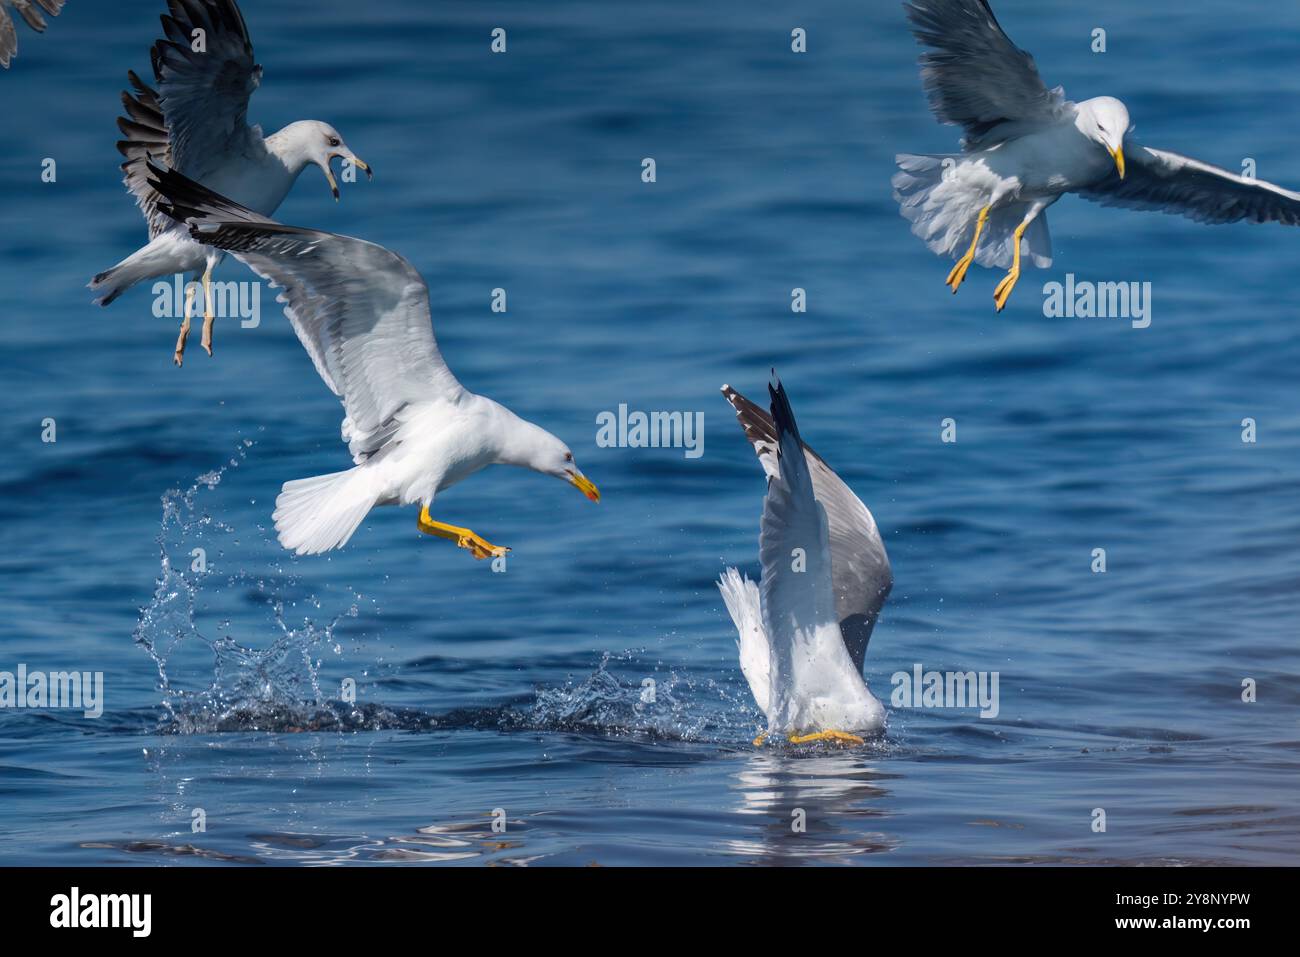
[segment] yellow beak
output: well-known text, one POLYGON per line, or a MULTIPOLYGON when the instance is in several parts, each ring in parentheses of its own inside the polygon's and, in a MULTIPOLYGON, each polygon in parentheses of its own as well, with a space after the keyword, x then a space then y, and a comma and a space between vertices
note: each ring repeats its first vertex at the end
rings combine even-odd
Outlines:
POLYGON ((1123 150, 1122 145, 1113 150, 1111 154, 1115 162, 1120 178, 1124 179, 1126 170, 1123 150))
MULTIPOLYGON (((373 180, 373 173, 372 168, 358 157, 350 156, 340 153, 331 153, 328 159, 340 158, 346 161, 351 161, 354 165, 366 172, 368 180, 373 180)), ((327 163, 323 168, 333 196, 337 202, 340 198, 340 191, 331 167, 327 163)))
POLYGON ((350 158, 354 166, 361 168, 367 175, 368 180, 373 180, 373 172, 370 166, 358 157, 352 156, 350 158))
POLYGON ((588 499, 594 502, 600 502, 600 493, 597 487, 588 479, 580 473, 575 473, 569 477, 570 483, 580 490, 588 499))

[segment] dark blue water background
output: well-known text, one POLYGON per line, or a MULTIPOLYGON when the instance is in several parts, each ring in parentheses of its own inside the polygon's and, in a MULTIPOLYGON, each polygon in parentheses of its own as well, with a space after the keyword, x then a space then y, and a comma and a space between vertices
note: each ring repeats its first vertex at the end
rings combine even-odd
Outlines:
MULTIPOLYGON (((265 77, 250 114, 269 130, 306 115, 331 121, 378 173, 333 203, 318 171, 304 173, 279 218, 364 237, 403 252, 428 279, 441 347, 461 380, 563 436, 605 496, 596 507, 559 482, 509 469, 486 472, 442 497, 440 514, 513 548, 505 575, 417 532, 412 510, 378 510, 343 553, 298 560, 277 547, 268 519, 281 482, 345 467, 338 408, 267 295, 259 329, 219 322, 215 360, 192 348, 184 370, 170 366, 174 321, 155 318, 144 286, 105 310, 90 305, 85 280, 141 244, 144 225, 118 181, 115 118, 126 69, 147 70, 159 0, 72 1, 43 38, 26 31, 3 87, 0 216, 0 668, 103 670, 107 711, 98 721, 59 711, 0 712, 0 859, 7 863, 458 861, 463 863, 1060 862, 1296 863, 1300 845, 1297 631, 1300 525, 1296 232, 1277 227, 1211 227, 1067 199, 1050 211, 1057 264, 1026 276, 1003 315, 991 309, 996 274, 977 269, 955 299, 941 283, 948 268, 910 236, 889 195, 894 152, 954 150, 957 134, 932 122, 916 79, 915 49, 897 4, 507 2, 243 3, 265 77), (774 364, 788 385, 805 435, 876 512, 898 580, 866 659, 869 684, 883 698, 895 670, 998 670, 1002 712, 894 711, 884 740, 854 753, 781 754, 748 745, 760 719, 737 668, 733 630, 712 581, 728 563, 755 573, 762 475, 717 389, 724 381, 759 397, 774 364), (1153 325, 1044 317, 1042 285, 1070 272, 1085 280, 1152 282, 1153 325), (705 413, 704 451, 596 447, 596 415, 619 407, 705 413), (808 55, 789 52, 791 28, 808 29, 808 55), (337 704, 345 678, 358 683, 357 709, 337 704), (508 54, 489 54, 489 32, 508 29, 508 54), (807 289, 808 313, 790 313, 791 288, 807 289), (489 311, 494 287, 508 290, 508 313, 489 311), (42 158, 58 160, 57 183, 40 182, 42 158), (641 183, 642 158, 656 158, 658 183, 641 183), (1258 703, 1240 702, 1242 678, 1258 682, 1258 703), (1092 549, 1107 549, 1108 573, 1091 573, 1092 549), (505 837, 487 827, 497 807, 510 819, 505 837), (1244 417, 1258 422, 1259 442, 1240 441, 1244 417), (957 420, 958 442, 939 442, 946 417, 957 420), (206 575, 189 571, 197 547, 209 555, 206 575), (41 443, 44 418, 57 420, 57 443, 41 443)), ((1002 23, 1076 99, 1105 92, 1125 98, 1146 141, 1300 185, 1300 7, 1257 0, 1073 4, 999 0, 1002 23), (1090 52, 1093 28, 1108 30, 1108 53, 1090 52)), ((218 279, 252 278, 228 261, 218 279)))

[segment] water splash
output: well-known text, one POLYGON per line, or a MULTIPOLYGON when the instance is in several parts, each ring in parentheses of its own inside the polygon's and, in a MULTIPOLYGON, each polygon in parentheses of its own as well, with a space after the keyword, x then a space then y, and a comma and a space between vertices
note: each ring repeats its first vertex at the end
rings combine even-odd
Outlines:
POLYGON ((550 689, 539 689, 533 705, 515 712, 518 725, 539 730, 596 731, 684 741, 703 741, 733 738, 736 728, 748 725, 753 711, 728 688, 709 678, 697 681, 673 671, 666 676, 643 680, 638 684, 623 685, 608 667, 615 657, 606 652, 595 671, 581 681, 550 689))
MULTIPOLYGON (((162 498, 162 518, 158 535, 159 572, 151 602, 141 610, 133 638, 157 666, 161 714, 159 733, 414 731, 469 729, 511 731, 584 732, 690 742, 733 741, 752 736, 756 713, 746 690, 706 678, 696 679, 675 672, 620 681, 610 666, 636 667, 634 656, 605 653, 592 673, 557 687, 537 689, 535 699, 442 713, 331 699, 322 690, 321 669, 324 656, 343 654, 334 632, 344 620, 358 616, 363 596, 349 588, 329 601, 339 611, 325 612, 326 602, 304 592, 300 579, 277 566, 274 574, 218 573, 240 545, 235 527, 211 514, 220 511, 215 497, 228 471, 241 467, 256 443, 245 438, 225 465, 197 476, 187 489, 170 489, 162 498), (286 609, 304 604, 323 613, 290 625, 286 609), (262 627, 257 629, 250 605, 262 615, 262 627), (232 620, 239 621, 240 641, 233 634, 232 620)), ((280 546, 264 533, 264 545, 278 555, 280 546)))
POLYGON ((241 467, 255 443, 244 438, 230 460, 219 468, 199 475, 186 490, 172 489, 162 496, 162 517, 158 538, 160 568, 151 602, 142 609, 132 639, 149 654, 157 669, 163 733, 195 733, 220 730, 354 725, 365 720, 328 703, 319 683, 323 653, 342 654, 333 632, 342 620, 359 615, 360 594, 351 593, 342 609, 321 623, 309 618, 291 626, 286 616, 286 600, 302 601, 320 610, 323 603, 312 595, 302 596, 299 579, 280 570, 275 576, 253 576, 242 568, 228 575, 217 574, 229 551, 240 544, 233 527, 209 514, 206 504, 229 470, 241 467), (219 618, 213 626, 203 622, 240 596, 262 608, 270 644, 259 648, 235 640, 229 617, 219 618), (224 587, 211 589, 212 581, 221 581, 224 587))

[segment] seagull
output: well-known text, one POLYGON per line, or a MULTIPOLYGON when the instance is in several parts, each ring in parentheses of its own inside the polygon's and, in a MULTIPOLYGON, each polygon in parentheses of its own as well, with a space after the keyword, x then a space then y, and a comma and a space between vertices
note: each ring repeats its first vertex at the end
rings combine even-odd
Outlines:
MULTIPOLYGON (((307 165, 317 165, 324 173, 336 202, 341 196, 330 163, 340 157, 346 170, 357 166, 373 179, 373 170, 348 148, 338 131, 322 121, 297 120, 268 137, 246 121, 249 98, 261 81, 262 67, 254 63, 252 46, 244 19, 234 0, 168 0, 169 12, 160 18, 165 36, 154 43, 151 57, 157 89, 149 87, 132 70, 127 73, 132 89, 121 94, 126 115, 117 121, 124 138, 116 144, 123 157, 124 182, 148 222, 150 241, 126 259, 91 279, 90 288, 100 293, 94 301, 104 307, 141 280, 187 272, 201 273, 204 302, 203 348, 211 356, 213 316, 210 284, 212 272, 224 253, 193 241, 185 229, 158 210, 159 198, 149 185, 145 164, 153 158, 268 216, 276 210, 307 165)), ((187 283, 183 319, 173 356, 176 366, 182 366, 195 288, 187 283)))
POLYGON ((872 630, 893 583, 889 560, 871 512, 816 452, 802 443, 786 393, 776 377, 769 387, 771 415, 727 385, 722 388, 769 478, 760 528, 761 586, 729 567, 717 584, 737 630, 741 668, 757 703, 768 719, 768 730, 754 741, 756 746, 772 735, 785 734, 792 744, 821 741, 863 745, 861 734, 873 734, 885 726, 885 711, 862 678, 862 667, 872 630))
POLYGON ((353 469, 287 482, 277 499, 273 518, 281 545, 300 554, 317 554, 345 545, 373 506, 420 504, 419 530, 455 542, 478 559, 503 556, 510 549, 494 545, 467 528, 433 520, 428 510, 436 494, 492 464, 515 465, 565 480, 598 503, 599 489, 577 469, 572 452, 560 439, 489 398, 467 391, 457 380, 440 354, 432 329, 428 287, 413 266, 401 256, 374 243, 317 230, 284 225, 217 194, 177 172, 148 163, 149 186, 159 194, 158 211, 183 223, 196 242, 229 252, 281 292, 277 299, 323 380, 345 407, 341 435, 353 458, 353 469))
POLYGON ((34 5, 39 5, 49 16, 58 16, 66 0, 0 0, 0 67, 8 69, 11 61, 17 51, 17 36, 13 22, 6 8, 13 7, 33 30, 43 33, 48 24, 34 5))
POLYGON ((1047 89, 1030 54, 1017 48, 1000 27, 987 0, 907 0, 904 5, 919 43, 930 48, 920 58, 922 80, 933 112, 941 122, 965 128, 961 154, 898 155, 893 195, 913 231, 936 254, 958 258, 945 283, 956 293, 972 263, 1011 269, 994 291, 996 310, 1001 312, 1020 276, 1022 249, 1040 269, 1052 265, 1051 240, 1044 211, 1068 191, 1104 205, 1163 211, 1212 225, 1246 221, 1300 225, 1300 194, 1172 152, 1142 146, 1133 137, 1128 110, 1120 100, 1105 95, 1076 103, 1066 100, 1062 88, 1047 89))

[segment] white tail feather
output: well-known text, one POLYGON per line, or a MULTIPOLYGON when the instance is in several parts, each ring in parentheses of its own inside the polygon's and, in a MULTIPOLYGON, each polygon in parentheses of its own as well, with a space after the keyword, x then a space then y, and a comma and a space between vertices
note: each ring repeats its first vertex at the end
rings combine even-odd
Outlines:
POLYGON ((767 715, 770 701, 770 650, 763 622, 759 590, 756 583, 741 575, 736 568, 727 568, 717 584, 738 633, 738 646, 741 668, 759 708, 767 715))
MULTIPOLYGON (((953 258, 963 255, 969 246, 980 211, 988 201, 988 194, 967 188, 960 176, 945 178, 945 172, 964 157, 960 155, 929 155, 901 154, 895 158, 900 171, 893 176, 894 198, 899 204, 901 214, 912 223, 912 230, 935 254, 953 258)), ((1014 252, 1014 232, 1030 208, 1029 203, 1011 203, 994 210, 987 218, 975 259, 986 268, 1010 268, 1014 252)), ((1025 231, 1021 248, 1038 268, 1048 268, 1052 261, 1051 241, 1045 212, 1040 214, 1025 231)))
POLYGON ((137 253, 94 277, 88 287, 100 294, 93 300, 96 305, 106 306, 135 284, 158 274, 154 264, 143 258, 137 253))
POLYGON ((362 466, 345 471, 287 482, 277 498, 273 518, 281 545, 300 554, 317 554, 345 545, 378 499, 372 475, 362 466))
POLYGON ((106 306, 135 284, 151 278, 204 270, 206 261, 204 248, 184 235, 173 232, 161 233, 149 243, 109 269, 95 276, 88 287, 98 293, 94 303, 106 306))

